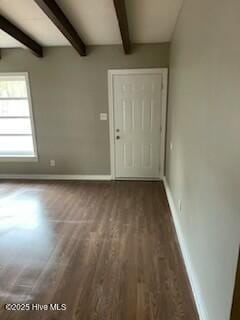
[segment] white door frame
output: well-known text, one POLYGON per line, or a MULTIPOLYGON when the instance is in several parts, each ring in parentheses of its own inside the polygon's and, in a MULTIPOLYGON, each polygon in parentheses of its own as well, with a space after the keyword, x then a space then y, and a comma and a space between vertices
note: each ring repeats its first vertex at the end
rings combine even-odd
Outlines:
POLYGON ((160 170, 159 179, 162 180, 164 176, 165 152, 165 146, 166 124, 167 97, 168 73, 168 68, 152 68, 150 69, 132 69, 108 70, 108 87, 109 109, 109 127, 110 149, 111 176, 114 181, 116 179, 115 158, 115 139, 114 116, 114 104, 113 81, 113 76, 118 75, 149 74, 162 74, 162 103, 161 118, 161 122, 160 127, 161 125, 160 138, 160 150, 161 154, 160 161, 160 170))

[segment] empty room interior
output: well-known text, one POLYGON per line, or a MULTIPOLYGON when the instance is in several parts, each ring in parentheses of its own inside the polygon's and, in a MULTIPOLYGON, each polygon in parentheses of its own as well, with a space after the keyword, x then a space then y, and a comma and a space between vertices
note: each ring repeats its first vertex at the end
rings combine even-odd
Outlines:
POLYGON ((240 320, 240 41, 240 0, 0 0, 0 320, 240 320))

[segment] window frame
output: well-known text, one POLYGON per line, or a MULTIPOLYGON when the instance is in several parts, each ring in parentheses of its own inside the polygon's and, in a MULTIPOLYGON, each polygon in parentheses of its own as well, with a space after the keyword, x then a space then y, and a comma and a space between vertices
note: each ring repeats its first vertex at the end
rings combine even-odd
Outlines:
POLYGON ((25 78, 26 87, 27 91, 27 97, 29 108, 30 121, 31 123, 32 134, 31 134, 33 142, 33 150, 34 154, 29 156, 25 155, 15 155, 11 156, 7 155, 6 156, 2 155, 0 155, 0 162, 37 162, 38 160, 38 153, 36 137, 35 130, 35 123, 33 111, 32 101, 30 85, 29 74, 28 72, 12 72, 4 73, 0 72, 0 78, 5 76, 6 77, 16 77, 21 76, 25 78))

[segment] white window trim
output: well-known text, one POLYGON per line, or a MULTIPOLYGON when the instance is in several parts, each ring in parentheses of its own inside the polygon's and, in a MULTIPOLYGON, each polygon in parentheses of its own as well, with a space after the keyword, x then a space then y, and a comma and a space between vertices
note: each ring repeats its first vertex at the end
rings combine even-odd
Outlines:
POLYGON ((35 131, 35 125, 33 111, 32 104, 32 100, 30 87, 29 74, 28 72, 20 72, 16 73, 10 72, 8 73, 0 73, 0 77, 9 76, 24 76, 25 78, 27 90, 27 94, 29 106, 30 119, 31 123, 32 134, 33 144, 34 154, 33 156, 29 156, 23 155, 25 156, 18 155, 14 156, 8 156, 0 155, 0 162, 37 162, 38 160, 38 154, 36 138, 35 131))

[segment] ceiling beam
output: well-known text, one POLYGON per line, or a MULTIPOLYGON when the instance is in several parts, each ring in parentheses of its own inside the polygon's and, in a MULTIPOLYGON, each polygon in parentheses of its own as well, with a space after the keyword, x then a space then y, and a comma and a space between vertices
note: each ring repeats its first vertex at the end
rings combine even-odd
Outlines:
POLYGON ((113 0, 115 8, 118 21, 121 35, 125 54, 129 54, 131 50, 131 46, 129 34, 128 22, 126 9, 125 0, 113 0))
POLYGON ((31 50, 33 54, 34 54, 38 57, 43 57, 43 50, 41 46, 35 41, 26 34, 12 23, 4 17, 1 14, 0 17, 0 29, 2 30, 31 50))
POLYGON ((34 0, 43 11, 48 17, 63 34, 77 51, 81 56, 86 56, 86 47, 82 40, 75 29, 62 10, 55 1, 56 0, 34 0))

